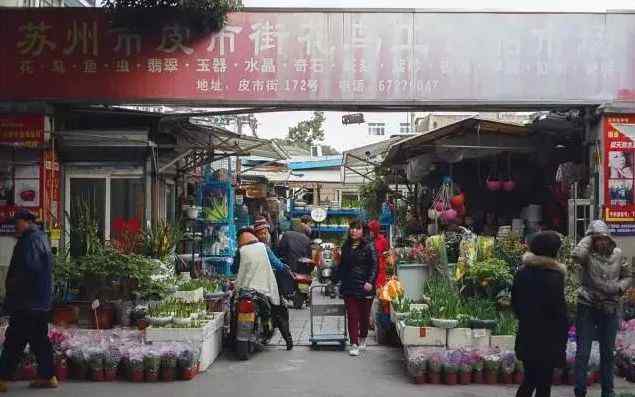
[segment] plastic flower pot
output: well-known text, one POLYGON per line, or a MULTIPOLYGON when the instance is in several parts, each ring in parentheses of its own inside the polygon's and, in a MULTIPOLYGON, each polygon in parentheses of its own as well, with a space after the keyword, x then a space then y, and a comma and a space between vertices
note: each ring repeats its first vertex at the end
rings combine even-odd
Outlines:
POLYGON ((414 383, 417 384, 424 384, 427 382, 427 378, 426 374, 422 374, 414 377, 414 383))
POLYGON ((58 381, 65 381, 68 379, 69 375, 69 369, 66 360, 62 359, 63 360, 58 360, 55 364, 55 376, 57 377, 58 381))
POLYGON ((91 374, 90 376, 92 381, 98 382, 102 382, 105 380, 104 371, 103 369, 98 369, 100 370, 90 370, 91 374))
POLYGON ((117 378, 117 368, 108 368, 104 370, 104 380, 108 382, 111 382, 116 380, 117 378))
POLYGON ((500 378, 500 383, 503 384, 508 385, 513 384, 513 375, 512 373, 508 373, 502 372, 500 378))
POLYGON ((172 382, 175 380, 176 374, 176 369, 174 368, 162 368, 161 370, 160 377, 161 381, 168 382, 172 382))
POLYGON ((188 381, 193 379, 195 375, 195 368, 181 368, 179 375, 179 379, 181 380, 188 381))
POLYGON ((444 383, 447 385, 453 386, 458 384, 458 374, 455 372, 449 373, 445 372, 447 373, 444 373, 444 383))
POLYGON ((518 385, 523 383, 524 377, 524 372, 520 371, 516 371, 513 375, 513 383, 518 385))
POLYGON ((144 375, 145 381, 149 383, 158 382, 159 378, 159 373, 156 371, 146 370, 144 375))
POLYGON ((498 373, 495 371, 489 370, 485 370, 484 376, 485 384, 490 385, 494 385, 498 383, 498 373))
POLYGON ((484 383, 484 379, 483 372, 481 371, 473 371, 472 376, 472 383, 477 384, 482 384, 484 383))
POLYGON ((555 386, 562 385, 563 381, 563 374, 562 370, 556 369, 555 369, 553 373, 552 380, 552 385, 557 385, 555 386))
POLYGON ((430 372, 428 375, 428 383, 431 384, 436 385, 441 384, 441 374, 438 372, 430 372))
POLYGON ((132 369, 130 372, 130 381, 136 383, 140 383, 144 381, 144 371, 141 369, 132 369))
POLYGON ((31 364, 27 364, 22 367, 22 373, 21 380, 25 380, 28 381, 35 379, 36 375, 36 368, 31 364))
POLYGON ((499 191, 501 188, 501 181, 496 179, 487 179, 486 184, 488 190, 493 191, 499 191))
POLYGON ((501 186, 503 191, 510 192, 514 190, 516 185, 515 181, 511 180, 507 180, 503 182, 502 181, 502 186, 501 186))
POLYGON ((459 373, 459 384, 464 385, 468 385, 472 383, 472 373, 470 372, 463 372, 459 373))

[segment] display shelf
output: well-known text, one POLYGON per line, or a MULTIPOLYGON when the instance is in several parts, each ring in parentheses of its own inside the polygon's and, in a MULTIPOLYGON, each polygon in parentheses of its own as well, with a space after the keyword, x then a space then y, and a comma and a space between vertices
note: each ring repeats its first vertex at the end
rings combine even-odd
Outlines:
POLYGON ((324 233, 344 233, 348 232, 349 227, 348 226, 338 225, 318 225, 320 226, 316 228, 321 232, 324 233))
MULTIPOLYGON (((360 212, 360 209, 354 209, 356 208, 348 209, 341 209, 329 208, 327 211, 327 216, 359 216, 360 212)), ((291 217, 295 218, 311 214, 311 208, 307 207, 308 208, 294 208, 291 212, 291 217)))

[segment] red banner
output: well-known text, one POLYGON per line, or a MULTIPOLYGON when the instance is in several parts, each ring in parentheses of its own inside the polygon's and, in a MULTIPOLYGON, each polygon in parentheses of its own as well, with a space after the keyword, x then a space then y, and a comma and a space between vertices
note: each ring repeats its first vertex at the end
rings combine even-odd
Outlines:
POLYGON ((36 146, 44 143, 44 116, 40 115, 23 115, 21 116, 0 116, 0 144, 8 144, 14 146, 36 146))
POLYGON ((635 199, 633 190, 635 179, 635 115, 606 115, 603 126, 605 147, 604 154, 604 185, 605 220, 610 223, 623 225, 612 225, 619 234, 630 234, 635 232, 635 199))

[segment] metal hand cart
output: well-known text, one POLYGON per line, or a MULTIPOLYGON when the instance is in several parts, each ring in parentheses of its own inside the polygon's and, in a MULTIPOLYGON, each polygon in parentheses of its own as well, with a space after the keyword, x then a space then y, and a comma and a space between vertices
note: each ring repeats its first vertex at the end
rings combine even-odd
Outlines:
POLYGON ((314 284, 309 288, 310 310, 310 336, 311 348, 315 349, 320 345, 337 345, 339 350, 345 350, 347 341, 347 319, 345 306, 342 300, 329 298, 320 293, 314 294, 314 290, 323 291, 327 288, 327 284, 314 284), (316 317, 343 317, 343 331, 335 330, 332 332, 316 334, 314 322, 316 317))

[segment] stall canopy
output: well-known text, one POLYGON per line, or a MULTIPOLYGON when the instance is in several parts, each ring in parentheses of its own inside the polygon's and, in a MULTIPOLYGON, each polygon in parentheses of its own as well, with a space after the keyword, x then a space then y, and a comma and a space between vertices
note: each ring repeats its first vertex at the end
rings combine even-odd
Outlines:
POLYGON ((382 165, 382 163, 391 146, 407 138, 407 136, 396 136, 384 141, 352 149, 344 152, 343 155, 341 176, 342 183, 357 182, 365 182, 375 178, 375 168, 382 165))
POLYGON ((431 162, 438 161, 452 163, 471 158, 480 158, 503 152, 528 153, 536 150, 536 145, 531 141, 532 133, 531 128, 520 124, 501 122, 474 117, 470 117, 431 131, 392 143, 382 164, 388 166, 403 165, 416 158, 431 162))
POLYGON ((173 135, 176 139, 176 143, 169 157, 160 159, 160 172, 165 172, 178 164, 178 171, 187 172, 208 163, 232 156, 256 156, 276 160, 286 159, 287 155, 275 142, 250 136, 237 134, 222 128, 208 124, 202 119, 185 117, 179 118, 172 117, 159 123, 161 132, 173 135))

